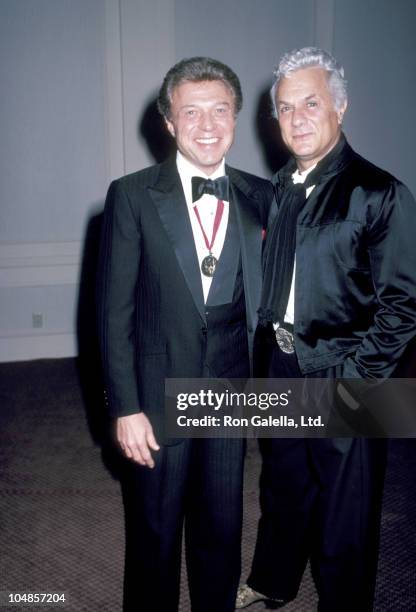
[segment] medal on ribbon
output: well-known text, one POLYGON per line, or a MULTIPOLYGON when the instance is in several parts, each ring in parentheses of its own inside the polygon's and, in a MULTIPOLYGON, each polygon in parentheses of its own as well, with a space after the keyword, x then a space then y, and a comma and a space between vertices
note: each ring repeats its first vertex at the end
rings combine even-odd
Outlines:
POLYGON ((224 203, 221 199, 217 201, 217 207, 214 222, 213 231, 211 241, 209 241, 201 221, 197 205, 194 206, 194 210, 200 226, 204 239, 206 247, 209 253, 201 262, 201 273, 208 277, 213 277, 218 261, 216 257, 212 254, 212 250, 224 210, 224 203))

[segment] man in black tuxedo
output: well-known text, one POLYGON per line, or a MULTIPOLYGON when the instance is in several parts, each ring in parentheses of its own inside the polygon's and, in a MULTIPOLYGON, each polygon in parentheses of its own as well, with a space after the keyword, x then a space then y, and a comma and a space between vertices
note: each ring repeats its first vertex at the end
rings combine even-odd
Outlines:
MULTIPOLYGON (((255 352, 257 375, 282 378, 349 379, 355 389, 363 379, 384 379, 392 376, 404 351, 416 332, 416 203, 406 187, 394 177, 365 160, 352 150, 342 132, 342 119, 348 103, 343 69, 330 54, 315 48, 305 48, 283 55, 276 72, 272 96, 283 140, 294 157, 273 177, 278 211, 268 233, 264 256, 264 280, 255 352)), ((277 606, 295 598, 309 558, 319 597, 319 612, 370 612, 373 608, 386 447, 385 440, 346 437, 333 439, 261 439, 263 461, 260 498, 262 511, 251 572, 246 583, 238 590, 237 609, 245 608, 259 599, 274 599, 277 606)), ((361 397, 347 397, 346 411, 361 397)))
POLYGON ((188 579, 193 612, 228 612, 233 611, 239 576, 244 442, 240 440, 207 439, 175 441, 164 438, 164 382, 167 377, 187 378, 208 377, 244 378, 250 375, 254 334, 261 291, 261 260, 262 236, 273 191, 268 182, 225 165, 224 157, 233 142, 236 117, 243 103, 239 79, 226 65, 208 58, 193 58, 179 62, 166 74, 157 104, 177 145, 177 157, 112 182, 106 201, 102 244, 100 288, 101 343, 109 414, 116 418, 117 440, 127 460, 122 482, 126 517, 126 550, 124 610, 140 612, 174 612, 178 609, 182 529, 184 520, 188 579))

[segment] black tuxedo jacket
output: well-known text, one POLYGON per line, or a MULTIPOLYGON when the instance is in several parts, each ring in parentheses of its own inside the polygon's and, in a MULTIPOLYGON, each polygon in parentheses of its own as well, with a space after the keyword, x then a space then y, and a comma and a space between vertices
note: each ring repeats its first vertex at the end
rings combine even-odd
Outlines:
MULTIPOLYGON (((123 416, 143 410, 153 423, 152 415, 159 420, 164 410, 164 379, 168 377, 196 378, 203 375, 202 348, 207 325, 199 266, 187 207, 175 159, 170 160, 121 178, 111 183, 106 200, 100 262, 99 289, 99 313, 101 346, 104 370, 106 403, 111 416, 123 416)), ((239 233, 246 308, 248 343, 251 358, 261 287, 261 262, 262 240, 272 194, 270 182, 226 166, 231 188, 230 203, 235 213, 239 233)), ((224 346, 224 354, 230 360, 229 348, 224 346)))

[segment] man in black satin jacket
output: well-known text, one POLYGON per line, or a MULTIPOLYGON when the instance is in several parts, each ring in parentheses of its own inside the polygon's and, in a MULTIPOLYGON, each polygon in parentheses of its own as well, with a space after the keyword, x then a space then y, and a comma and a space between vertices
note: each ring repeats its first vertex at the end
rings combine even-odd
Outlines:
MULTIPOLYGON (((315 48, 304 48, 284 55, 275 74, 272 96, 283 140, 294 157, 273 177, 278 211, 268 233, 264 256, 264 282, 257 341, 257 375, 277 378, 382 379, 393 376, 399 360, 416 331, 416 203, 405 185, 353 152, 342 132, 342 119, 348 103, 343 69, 330 54, 315 48)), ((319 612, 372 611, 377 565, 381 505, 386 456, 386 440, 355 438, 320 439, 262 439, 261 516, 251 574, 239 590, 236 607, 242 609, 263 598, 283 603, 295 599, 306 564, 310 560, 319 597, 319 612)))

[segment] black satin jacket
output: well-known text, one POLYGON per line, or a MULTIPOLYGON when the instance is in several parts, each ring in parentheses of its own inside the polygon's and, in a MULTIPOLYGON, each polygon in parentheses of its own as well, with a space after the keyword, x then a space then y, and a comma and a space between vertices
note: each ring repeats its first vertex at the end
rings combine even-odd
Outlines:
MULTIPOLYGON (((354 152, 346 141, 340 154, 313 190, 298 218, 296 240, 295 311, 294 335, 298 361, 303 374, 342 364, 342 376, 346 378, 383 378, 391 376, 409 342, 416 333, 416 202, 407 188, 391 175, 375 166, 354 152)), ((292 159, 273 179, 278 203, 286 180, 296 168, 292 159)))

